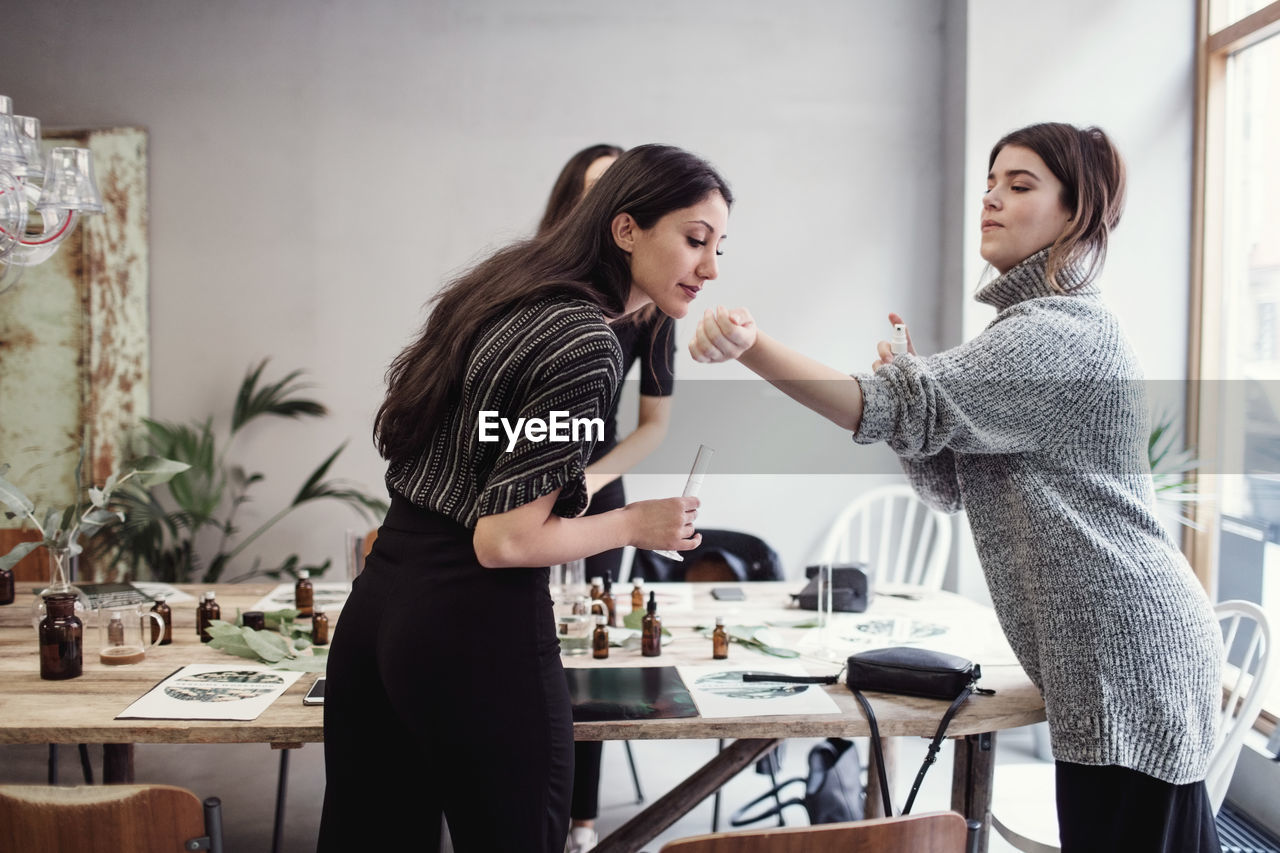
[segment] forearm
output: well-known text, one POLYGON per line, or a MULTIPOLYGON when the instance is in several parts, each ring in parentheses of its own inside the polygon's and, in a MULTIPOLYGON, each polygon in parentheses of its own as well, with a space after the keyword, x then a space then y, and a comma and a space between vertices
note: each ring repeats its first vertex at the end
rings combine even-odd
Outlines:
POLYGON ((741 363, 795 400, 848 431, 856 432, 861 421, 863 406, 863 396, 858 382, 850 376, 793 350, 762 332, 757 332, 756 342, 737 358, 741 363))
POLYGON ((477 558, 485 568, 505 568, 527 566, 545 566, 566 562, 630 544, 631 534, 624 508, 596 515, 571 518, 548 515, 539 525, 502 525, 496 521, 501 516, 488 516, 478 520, 474 542, 477 558))

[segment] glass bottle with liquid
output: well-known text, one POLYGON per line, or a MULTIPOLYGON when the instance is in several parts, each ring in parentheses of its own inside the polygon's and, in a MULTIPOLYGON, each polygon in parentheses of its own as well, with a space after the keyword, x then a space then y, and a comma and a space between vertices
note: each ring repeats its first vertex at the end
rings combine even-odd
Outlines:
POLYGON ((12 570, 8 569, 0 569, 0 605, 4 605, 13 604, 15 599, 15 589, 14 576, 12 570))
POLYGON ((298 572, 298 576, 295 586, 295 606, 298 611, 298 618, 311 618, 314 611, 314 587, 309 578, 309 571, 303 570, 298 572))
POLYGON ((311 636, 313 645, 318 646, 328 645, 329 639, 329 621, 326 615, 322 610, 316 609, 313 615, 313 619, 311 636))
POLYGON ((713 659, 720 660, 727 659, 729 655, 729 638, 725 629, 723 617, 717 617, 715 621, 715 628, 712 635, 713 655, 713 659))
POLYGON ((631 602, 632 612, 645 608, 644 592, 643 588, 644 582, 644 578, 634 578, 632 581, 631 602))
POLYGON ((160 616, 164 624, 162 633, 160 626, 152 621, 151 630, 151 640, 154 645, 159 638, 159 645, 167 645, 172 643, 172 612, 170 606, 166 604, 165 596, 157 596, 150 610, 160 616))
POLYGON ((83 623, 75 614, 75 608, 78 597, 75 593, 56 593, 43 597, 46 612, 39 624, 40 668, 41 678, 47 680, 63 680, 81 676, 83 669, 83 623))
POLYGON ((611 576, 606 576, 603 580, 603 592, 601 596, 601 601, 605 606, 606 612, 606 622, 609 627, 619 627, 617 622, 616 605, 611 589, 612 583, 611 576))
POLYGON ((592 639, 592 650, 594 659, 607 659, 609 655, 609 637, 606 625, 606 617, 598 614, 595 618, 595 626, 592 639))
POLYGON ((216 601, 214 591, 210 590, 205 593, 205 600, 201 609, 198 613, 198 631, 201 641, 205 643, 210 642, 212 638, 207 629, 212 621, 221 619, 220 606, 216 601))
POLYGON ((656 612, 657 608, 655 594, 651 590, 647 607, 647 612, 642 619, 642 656, 651 657, 661 655, 661 621, 656 612))
POLYGON ((593 577, 591 580, 589 594, 592 601, 601 599, 604 591, 603 580, 601 577, 593 577))

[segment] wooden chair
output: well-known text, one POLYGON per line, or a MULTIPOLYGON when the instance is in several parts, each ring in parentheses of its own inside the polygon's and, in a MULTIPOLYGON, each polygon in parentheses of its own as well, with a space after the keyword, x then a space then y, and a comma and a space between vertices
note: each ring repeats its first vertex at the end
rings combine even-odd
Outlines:
POLYGON ((66 787, 15 785, 0 786, 0 851, 28 853, 121 853, 179 853, 198 849, 222 853, 221 803, 216 797, 201 801, 187 789, 165 785, 122 785, 66 787))
POLYGON ((869 491, 849 503, 834 520, 815 558, 818 563, 860 562, 866 564, 874 583, 910 584, 932 590, 941 589, 950 552, 952 533, 952 520, 947 514, 929 508, 908 485, 891 485, 869 491))
POLYGON ((717 833, 674 840, 661 847, 661 853, 899 853, 904 850, 913 853, 965 853, 969 846, 969 828, 961 814, 954 812, 937 812, 846 823, 826 824, 778 829, 717 833))

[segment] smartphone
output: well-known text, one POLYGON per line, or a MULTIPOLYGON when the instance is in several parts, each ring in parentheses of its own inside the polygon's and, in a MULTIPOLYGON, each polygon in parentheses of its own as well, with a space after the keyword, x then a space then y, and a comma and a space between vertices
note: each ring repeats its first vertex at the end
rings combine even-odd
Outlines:
POLYGON ((720 587, 711 589, 711 594, 716 600, 723 601, 741 601, 745 599, 745 593, 741 588, 735 587, 720 587))
POLYGON ((320 676, 312 685, 304 697, 303 702, 304 705, 324 705, 324 699, 326 676, 320 676))

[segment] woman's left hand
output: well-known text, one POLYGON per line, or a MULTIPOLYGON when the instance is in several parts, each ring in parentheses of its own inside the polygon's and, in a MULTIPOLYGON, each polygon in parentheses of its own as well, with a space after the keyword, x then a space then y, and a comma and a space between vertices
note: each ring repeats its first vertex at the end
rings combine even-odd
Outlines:
POLYGON ((722 362, 738 358, 755 344, 757 336, 757 327, 747 308, 738 308, 731 311, 718 305, 715 311, 707 309, 689 346, 690 353, 695 361, 706 363, 722 362))
MULTIPOLYGON (((872 363, 872 371, 876 371, 881 367, 892 362, 894 358, 890 341, 880 340, 877 345, 878 359, 872 363)), ((892 325, 906 323, 897 313, 889 313, 889 320, 892 325)), ((907 352, 912 355, 916 354, 910 338, 909 327, 907 333, 907 352)))

